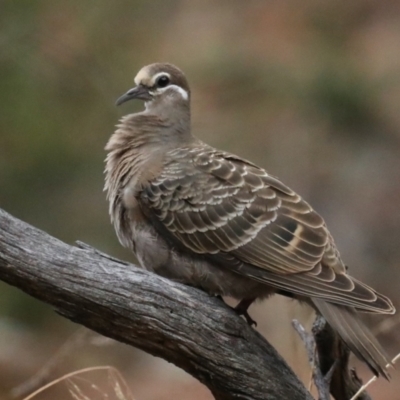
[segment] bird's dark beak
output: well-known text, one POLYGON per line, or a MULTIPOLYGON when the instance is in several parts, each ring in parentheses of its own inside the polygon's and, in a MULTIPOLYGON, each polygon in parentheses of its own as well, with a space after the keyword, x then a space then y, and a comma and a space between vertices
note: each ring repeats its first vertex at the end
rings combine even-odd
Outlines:
POLYGON ((152 97, 147 87, 143 85, 139 85, 131 89, 123 95, 117 99, 116 104, 117 106, 121 105, 121 104, 133 99, 138 99, 146 101, 148 101, 152 99, 152 97))

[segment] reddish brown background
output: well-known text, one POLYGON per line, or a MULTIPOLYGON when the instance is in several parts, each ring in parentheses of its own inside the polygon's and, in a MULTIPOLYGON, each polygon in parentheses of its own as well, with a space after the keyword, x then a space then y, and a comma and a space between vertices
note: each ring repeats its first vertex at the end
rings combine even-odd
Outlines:
MULTIPOLYGON (((70 243, 79 239, 117 256, 134 261, 118 244, 108 218, 103 186, 103 147, 120 116, 142 106, 131 102, 117 110, 113 104, 115 99, 133 85, 132 79, 140 67, 151 62, 164 61, 175 63, 185 71, 192 85, 193 129, 203 140, 252 160, 279 177, 309 200, 325 218, 352 273, 393 298, 395 305, 400 306, 400 2, 392 0, 268 1, 224 0, 151 1, 5 0, 1 2, 0 65, 0 207, 70 243)), ((24 381, 54 356, 77 327, 55 314, 50 307, 39 303, 5 284, 0 284, 0 399, 8 399, 11 388, 24 381)), ((87 342, 81 347, 72 349, 53 371, 49 379, 84 367, 108 364, 116 366, 122 373, 137 400, 178 399, 209 400, 212 396, 203 386, 170 364, 118 343, 99 346, 87 342)), ((276 346, 304 381, 308 382, 310 372, 303 347, 289 323, 294 316, 309 324, 312 319, 308 310, 288 300, 275 298, 251 308, 251 314, 259 323, 258 329, 276 346)), ((400 352, 399 318, 394 317, 383 322, 380 318, 369 319, 391 355, 400 352)), ((400 398, 400 373, 394 371, 391 385, 381 380, 369 390, 375 400, 395 400, 400 398)), ((72 399, 66 390, 64 394, 46 394, 37 398, 72 399)), ((364 379, 370 378, 370 371, 353 360, 364 379)), ((94 375, 88 380, 108 382, 94 375)))

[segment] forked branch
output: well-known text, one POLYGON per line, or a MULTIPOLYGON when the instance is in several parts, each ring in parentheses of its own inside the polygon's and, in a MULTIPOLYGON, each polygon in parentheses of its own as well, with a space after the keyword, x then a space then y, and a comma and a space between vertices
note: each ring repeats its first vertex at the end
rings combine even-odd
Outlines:
MULTIPOLYGON (((17 219, 0 209, 0 279, 53 306, 59 314, 106 336, 136 347, 175 364, 186 371, 207 386, 217 400, 268 399, 312 400, 311 395, 278 353, 264 338, 218 298, 212 297, 201 291, 163 278, 130 264, 104 254, 86 245, 71 246, 17 219)), ((348 379, 348 352, 344 351, 342 359, 337 362, 330 389, 336 400, 345 400, 347 396, 361 385, 353 379, 348 379)), ((326 374, 334 362, 338 343, 331 330, 325 329, 319 332, 313 332, 318 352, 322 374, 326 374)))

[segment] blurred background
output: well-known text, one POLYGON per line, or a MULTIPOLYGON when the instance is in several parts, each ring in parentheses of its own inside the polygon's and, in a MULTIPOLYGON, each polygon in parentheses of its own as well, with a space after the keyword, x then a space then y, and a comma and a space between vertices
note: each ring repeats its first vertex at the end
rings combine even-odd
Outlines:
MULTIPOLYGON (((272 1, 208 0, 166 1, 1 0, 0 24, 0 207, 68 243, 80 240, 118 257, 134 262, 134 258, 119 245, 109 220, 103 185, 104 147, 121 115, 142 109, 143 105, 131 102, 116 109, 113 102, 133 85, 133 77, 142 66, 158 61, 174 63, 184 70, 192 86, 193 130, 197 136, 214 146, 236 153, 262 166, 304 196, 324 217, 352 274, 392 298, 396 306, 400 304, 400 1, 390 0, 272 1)), ((176 367, 142 352, 86 332, 58 315, 49 307, 0 282, 0 399, 11 399, 11 390, 25 382, 50 361, 54 364, 44 372, 44 383, 70 372, 91 366, 112 365, 120 371, 136 400, 177 399, 211 400, 212 396, 205 387, 176 367)), ((308 326, 312 321, 312 312, 294 302, 277 297, 251 307, 250 313, 258 322, 258 328, 287 360, 304 382, 308 383, 310 372, 304 349, 291 326, 291 320, 296 317, 308 326)), ((392 357, 400 351, 400 320, 395 317, 368 319, 392 357)), ((369 390, 374 399, 399 399, 400 372, 393 372, 391 384, 379 379, 369 390)), ((72 399, 72 393, 43 393, 37 399, 72 399)), ((354 358, 353 362, 364 381, 372 375, 365 367, 354 358)))

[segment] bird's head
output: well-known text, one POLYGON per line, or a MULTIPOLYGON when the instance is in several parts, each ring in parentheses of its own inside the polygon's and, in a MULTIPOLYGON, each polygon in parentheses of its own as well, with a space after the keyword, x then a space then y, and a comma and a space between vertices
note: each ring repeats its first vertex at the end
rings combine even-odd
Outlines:
POLYGON ((134 79, 136 86, 129 90, 116 101, 116 106, 133 99, 138 99, 146 101, 146 108, 150 108, 154 105, 173 105, 177 103, 182 103, 189 104, 190 98, 190 91, 188 83, 185 76, 182 71, 172 64, 164 63, 155 63, 143 67, 138 73, 134 79))

